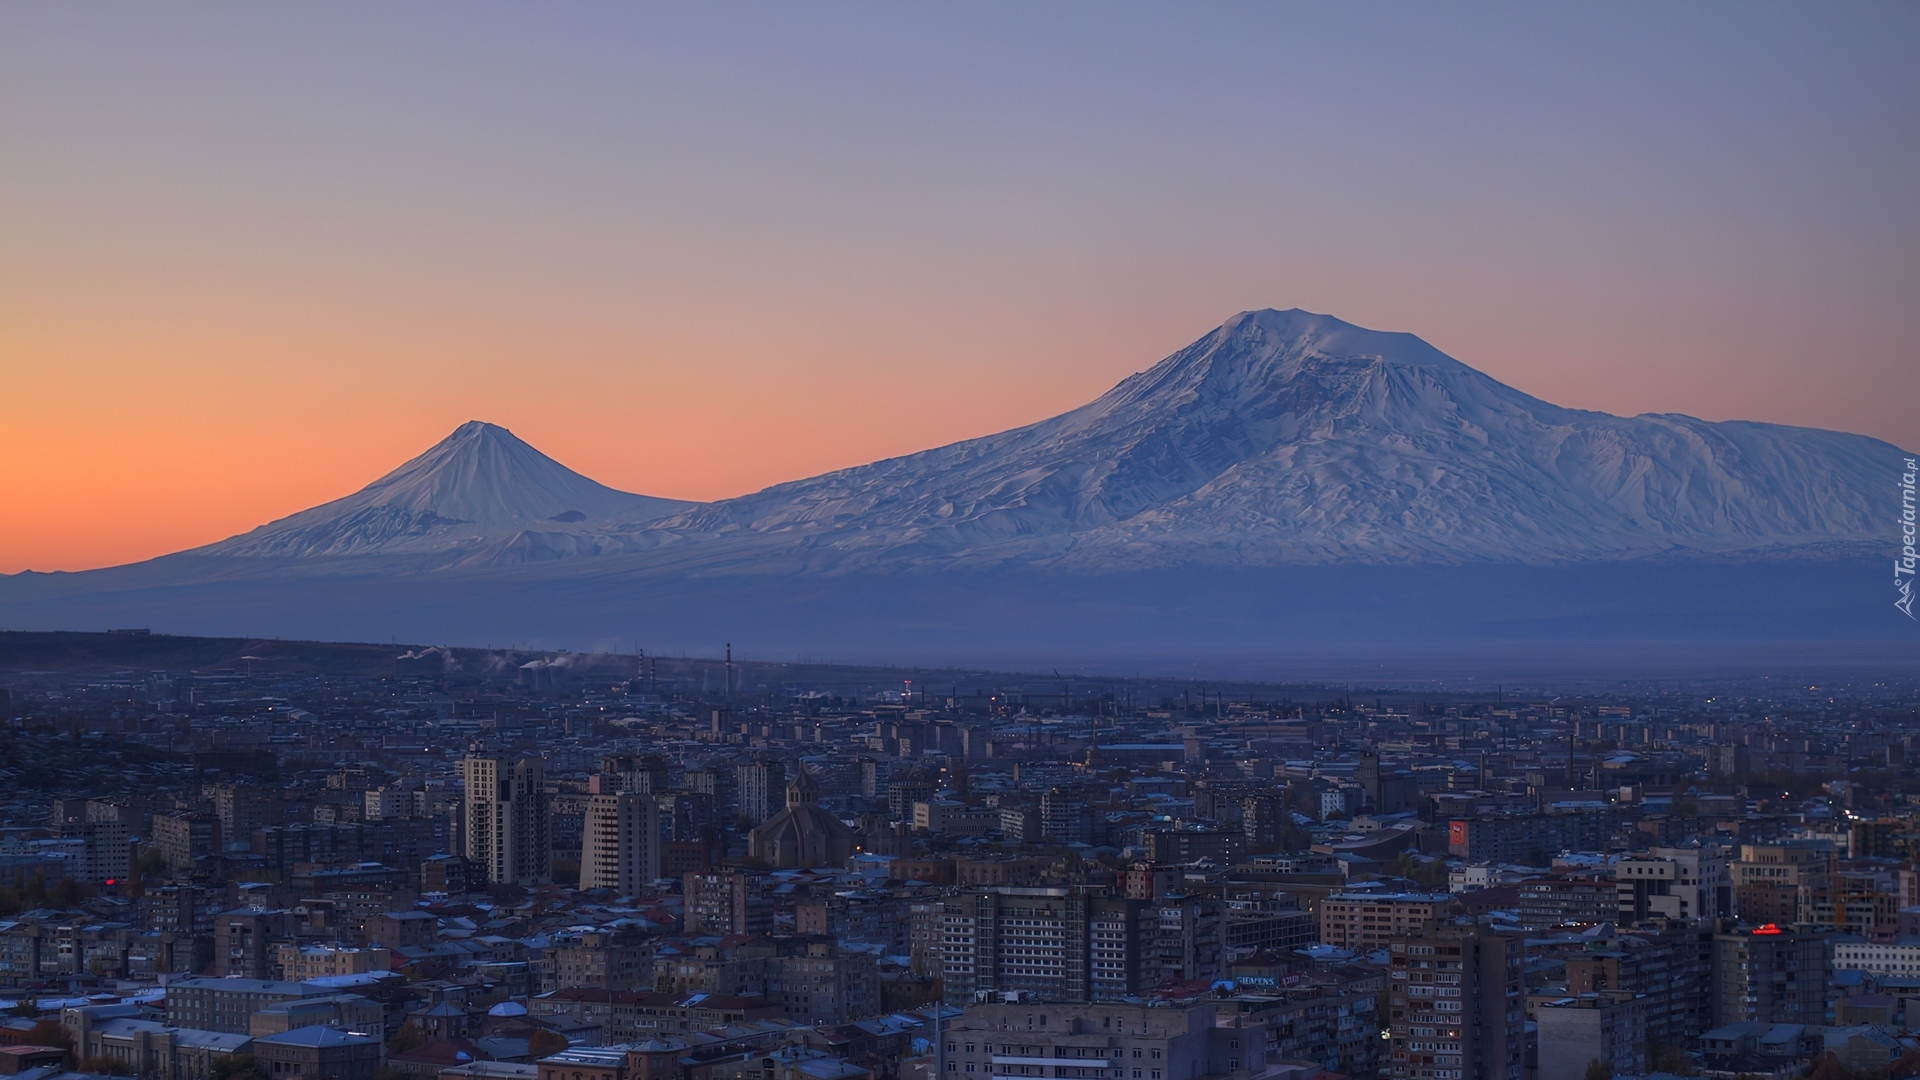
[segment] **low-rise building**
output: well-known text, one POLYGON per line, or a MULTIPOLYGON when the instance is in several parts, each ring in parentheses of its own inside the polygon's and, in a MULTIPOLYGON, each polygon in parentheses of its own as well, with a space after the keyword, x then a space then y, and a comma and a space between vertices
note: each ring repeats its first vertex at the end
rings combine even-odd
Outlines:
POLYGON ((253 1039, 252 1054, 261 1072, 274 1080, 371 1080, 381 1063, 381 1041, 373 1037, 350 1033, 330 1026, 318 1025, 253 1039))
POLYGON ((191 977, 170 982, 166 990, 167 1019, 176 1026, 243 1035, 249 1033, 252 1013, 287 1001, 338 993, 338 989, 297 982, 232 978, 191 977))
POLYGON ((1583 1080, 1591 1063, 1597 1061, 1615 1075, 1638 1075, 1647 1071, 1647 1042, 1643 1003, 1630 993, 1610 992, 1578 995, 1545 1002, 1536 1010, 1538 1041, 1538 1080, 1583 1080))
POLYGON ((1362 951, 1382 948, 1393 938, 1423 933, 1458 903, 1450 894, 1346 892, 1323 897, 1318 906, 1320 942, 1341 948, 1362 951))
POLYGON ((164 1078, 206 1077, 218 1066, 252 1051, 253 1040, 248 1034, 213 1031, 137 1018, 135 1005, 74 1007, 62 1011, 62 1024, 73 1038, 75 1056, 82 1060, 113 1061, 125 1075, 164 1078))
POLYGON ((380 1039, 385 1039, 385 1011, 380 1004, 359 994, 336 994, 287 1000, 258 1009, 249 1016, 249 1034, 257 1038, 273 1036, 308 1027, 323 1025, 380 1039))
POLYGON ((1834 970, 1858 970, 1880 975, 1920 977, 1920 942, 1891 943, 1887 944, 1849 941, 1833 943, 1832 966, 1834 970))
POLYGON ((302 945, 284 943, 276 946, 276 958, 283 980, 295 982, 337 976, 391 970, 391 955, 385 947, 353 948, 328 944, 302 945))

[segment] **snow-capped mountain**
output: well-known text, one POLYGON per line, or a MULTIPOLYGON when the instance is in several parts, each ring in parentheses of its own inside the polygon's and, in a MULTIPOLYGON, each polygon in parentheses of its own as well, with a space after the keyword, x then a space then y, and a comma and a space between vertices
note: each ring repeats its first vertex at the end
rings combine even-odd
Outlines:
POLYGON ((1059 655, 1140 657, 1389 640, 1843 640, 1911 637, 1885 583, 1891 480, 1905 454, 1887 443, 1843 433, 1659 414, 1626 418, 1560 408, 1485 377, 1408 334, 1374 332, 1306 311, 1246 312, 1084 407, 1026 427, 700 505, 617 492, 570 471, 494 425, 473 423, 361 492, 201 549, 88 573, 0 575, 0 628, 147 626, 173 631, 479 643, 536 639, 573 648, 622 641, 701 651, 732 643, 787 655, 839 649, 876 659, 1059 655))
POLYGON ((621 546, 613 537, 693 504, 633 494, 606 487, 559 464, 500 426, 471 420, 427 451, 355 493, 195 551, 206 556, 301 558, 352 555, 411 555, 431 557, 436 564, 497 561, 516 562, 604 552, 621 546))
POLYGON ((822 567, 1036 564, 1095 570, 1194 564, 1233 565, 1417 562, 1543 563, 1680 554, 1767 553, 1879 540, 1885 479, 1897 449, 1858 435, 1753 423, 1711 423, 1680 415, 1617 416, 1559 408, 1484 376, 1409 334, 1370 331, 1308 311, 1249 311, 1080 409, 1020 429, 770 488, 756 494, 688 509, 649 528, 685 541, 764 534, 822 567))

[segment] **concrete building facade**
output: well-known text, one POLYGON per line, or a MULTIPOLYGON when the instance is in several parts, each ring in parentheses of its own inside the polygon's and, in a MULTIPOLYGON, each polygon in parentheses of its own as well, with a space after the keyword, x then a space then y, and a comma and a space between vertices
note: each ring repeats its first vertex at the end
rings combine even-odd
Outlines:
POLYGON ((662 836, 660 808, 652 795, 624 793, 595 795, 588 798, 583 831, 580 885, 581 889, 609 889, 630 895, 661 876, 662 836))
POLYGON ((465 856, 482 867, 488 882, 499 884, 538 885, 550 881, 552 844, 551 827, 542 763, 536 759, 493 756, 471 756, 461 761, 461 774, 464 782, 463 825, 465 856))

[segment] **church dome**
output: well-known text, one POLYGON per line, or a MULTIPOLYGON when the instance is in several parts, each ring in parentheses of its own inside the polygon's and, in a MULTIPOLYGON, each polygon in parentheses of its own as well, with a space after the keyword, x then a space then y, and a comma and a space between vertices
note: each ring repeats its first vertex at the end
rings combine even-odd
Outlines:
POLYGON ((820 787, 811 772, 803 766, 787 788, 787 807, 750 832, 748 840, 750 856, 765 866, 777 869, 804 868, 841 865, 852 855, 854 831, 833 815, 819 807, 820 787))

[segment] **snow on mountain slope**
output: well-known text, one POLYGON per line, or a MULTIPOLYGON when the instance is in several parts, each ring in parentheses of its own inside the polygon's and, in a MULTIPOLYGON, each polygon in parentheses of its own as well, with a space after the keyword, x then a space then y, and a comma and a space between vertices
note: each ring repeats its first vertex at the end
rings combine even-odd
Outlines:
POLYGON ((619 535, 644 523, 683 510, 694 504, 620 492, 573 472, 499 426, 472 420, 419 456, 353 494, 195 551, 202 555, 295 558, 344 555, 411 554, 438 556, 441 563, 539 561, 623 549, 619 535))
POLYGON ((1354 564, 1542 564, 1651 557, 1829 555, 1884 541, 1885 489, 1901 451, 1860 435, 1741 422, 1711 423, 1679 415, 1618 416, 1560 408, 1486 377, 1409 334, 1375 332, 1306 311, 1248 311, 1085 406, 1027 427, 773 487, 736 499, 700 505, 618 492, 572 472, 499 427, 471 421, 424 454, 353 495, 186 554, 317 562, 329 574, 348 556, 362 572, 382 574, 551 563, 626 553, 616 572, 669 579, 737 574, 767 575, 999 567, 1125 571, 1169 568, 1354 564))
POLYGON ((1410 335, 1372 331, 1301 310, 1241 313, 1205 337, 1080 409, 1016 430, 770 488, 742 498, 702 505, 649 525, 637 545, 761 536, 818 568, 1061 565, 1093 570, 1192 564, 1273 565, 1342 562, 1549 562, 1687 554, 1769 553, 1879 541, 1884 479, 1900 453, 1890 445, 1850 434, 1750 423, 1712 423, 1677 415, 1616 416, 1558 408, 1486 377, 1410 335))

